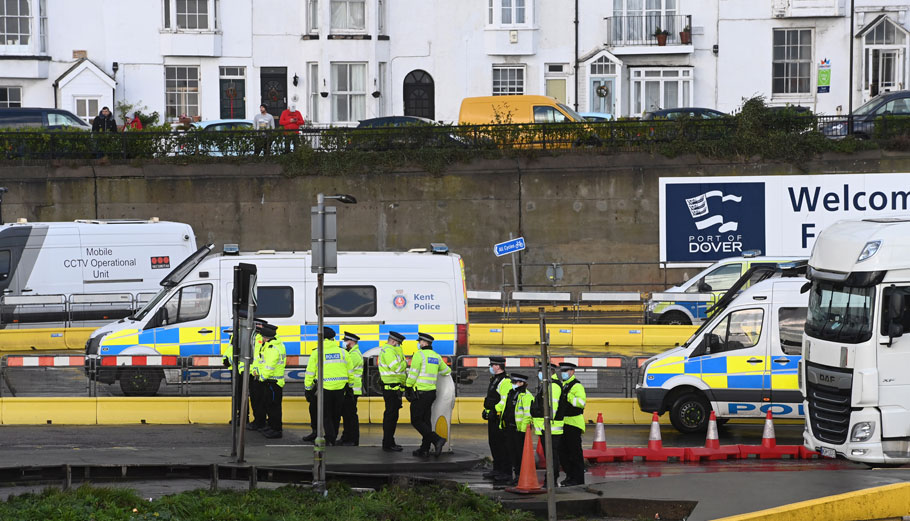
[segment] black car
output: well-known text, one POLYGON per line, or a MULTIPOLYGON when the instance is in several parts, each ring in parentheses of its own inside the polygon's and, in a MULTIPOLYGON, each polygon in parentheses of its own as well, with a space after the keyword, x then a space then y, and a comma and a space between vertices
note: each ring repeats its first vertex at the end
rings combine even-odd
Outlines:
POLYGON ((644 113, 641 119, 645 121, 659 119, 665 119, 674 120, 686 116, 693 119, 714 119, 726 117, 727 114, 713 109, 693 107, 687 108, 678 108, 666 109, 649 112, 644 113))
POLYGON ((365 128, 393 127, 397 127, 413 125, 435 125, 434 121, 427 118, 412 116, 386 116, 361 120, 356 128, 360 129, 365 128))
POLYGON ((388 116, 362 120, 350 135, 349 146, 360 150, 378 150, 401 149, 420 147, 447 148, 467 146, 465 140, 430 119, 412 116, 388 116))
MULTIPOLYGON (((910 90, 883 93, 871 99, 853 112, 853 135, 859 138, 868 138, 874 136, 876 119, 884 117, 900 117, 903 125, 910 124, 910 108, 910 90)), ((820 131, 829 138, 842 138, 850 133, 849 124, 849 118, 835 118, 835 120, 824 123, 820 126, 820 131)))

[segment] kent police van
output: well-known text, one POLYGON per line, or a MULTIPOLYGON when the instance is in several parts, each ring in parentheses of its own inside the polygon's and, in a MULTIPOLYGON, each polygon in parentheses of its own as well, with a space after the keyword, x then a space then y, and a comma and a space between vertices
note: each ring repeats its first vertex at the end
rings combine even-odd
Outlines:
POLYGON ((798 378, 803 332, 808 307, 808 294, 801 292, 807 281, 803 276, 768 279, 751 286, 705 322, 685 344, 649 359, 640 368, 636 392, 639 405, 642 411, 663 413, 669 411, 672 424, 681 432, 697 432, 706 428, 710 411, 714 410, 719 421, 735 418, 764 417, 769 409, 776 417, 801 418, 804 413, 798 378))
MULTIPOLYGON (((94 331, 86 345, 86 355, 220 355, 222 344, 229 344, 232 310, 233 270, 239 262, 257 265, 257 316, 279 327, 277 337, 283 341, 289 355, 307 355, 317 348, 316 274, 311 273, 311 252, 276 252, 271 250, 240 254, 232 251, 211 256, 212 244, 201 248, 162 280, 162 290, 136 314, 94 331)), ((384 343, 390 330, 400 332, 408 338, 403 345, 406 356, 417 350, 417 331, 428 333, 435 337, 434 350, 442 355, 458 355, 467 353, 467 297, 462 259, 440 244, 430 249, 405 253, 391 252, 343 252, 338 254, 338 272, 324 275, 324 323, 339 332, 353 332, 361 338, 360 349, 364 353, 384 343)), ((165 373, 162 369, 138 371, 125 366, 100 373, 98 379, 107 384, 118 380, 125 395, 155 394, 165 373)))

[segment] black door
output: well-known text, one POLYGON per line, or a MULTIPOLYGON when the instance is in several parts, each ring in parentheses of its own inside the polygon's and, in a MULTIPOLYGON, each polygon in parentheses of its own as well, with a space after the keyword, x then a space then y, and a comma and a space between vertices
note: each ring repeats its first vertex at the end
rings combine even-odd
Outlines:
POLYGON ((287 67, 263 67, 260 71, 261 95, 261 103, 266 105, 268 113, 272 114, 276 119, 279 118, 282 111, 287 108, 287 67))
POLYGON ((241 119, 245 118, 245 80, 239 78, 235 79, 220 79, 220 115, 221 119, 241 119))
POLYGON ((435 119, 435 91, 433 78, 426 72, 422 70, 414 70, 407 75, 404 81, 403 91, 404 99, 404 114, 408 116, 424 117, 430 119, 435 119))

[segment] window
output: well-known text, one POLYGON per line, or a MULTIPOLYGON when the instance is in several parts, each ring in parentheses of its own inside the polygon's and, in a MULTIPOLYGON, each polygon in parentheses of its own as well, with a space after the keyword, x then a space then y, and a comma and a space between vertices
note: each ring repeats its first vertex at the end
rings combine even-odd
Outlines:
POLYGON ((163 0, 164 14, 164 28, 170 29, 171 25, 171 4, 172 0, 163 0))
POLYGON ((728 291, 732 286, 741 276, 742 265, 739 262, 719 267, 705 275, 702 281, 695 285, 696 289, 703 282, 708 286, 707 291, 728 291))
POLYGON ((366 94, 366 63, 332 63, 333 121, 357 121, 365 118, 366 94))
POLYGON ((633 112, 638 115, 655 110, 692 106, 692 92, 693 72, 692 68, 641 68, 631 70, 633 86, 633 112))
POLYGON ((365 29, 365 0, 331 0, 331 26, 333 30, 344 30, 361 31, 365 29))
POLYGON ((884 104, 875 111, 875 115, 906 115, 910 114, 910 100, 904 98, 892 100, 884 104))
POLYGON ((199 68, 192 66, 166 66, 165 70, 166 76, 166 117, 171 120, 176 120, 183 116, 190 117, 200 115, 199 104, 199 68))
POLYGON ((525 24, 526 17, 525 0, 501 0, 501 24, 505 25, 520 24, 525 24))
POLYGON ((488 24, 491 25, 494 23, 494 0, 488 0, 488 24))
POLYGON ((245 67, 219 67, 220 78, 230 79, 232 78, 237 79, 241 79, 245 78, 245 67))
POLYGON ((2 250, 0 253, 0 280, 4 280, 8 279, 10 273, 11 263, 11 254, 9 250, 2 250))
POLYGON ((324 300, 325 304, 324 311, 325 316, 342 317, 371 317, 376 315, 377 305, 376 288, 372 286, 324 286, 324 300))
POLYGON ((813 337, 823 340, 855 344, 867 341, 871 337, 873 328, 872 322, 875 288, 839 285, 832 282, 815 281, 810 292, 805 332, 813 337))
POLYGON ((66 113, 50 111, 47 113, 48 127, 61 127, 70 126, 82 128, 85 128, 85 124, 81 120, 77 119, 66 113))
POLYGON ((309 96, 308 119, 313 122, 318 122, 319 120, 318 110, 319 100, 318 62, 309 62, 307 65, 309 73, 309 96))
POLYGON ((801 94, 810 94, 811 81, 810 72, 812 61, 812 31, 808 29, 774 29, 773 34, 772 93, 776 95, 801 94))
POLYGON ((379 116, 387 116, 389 111, 387 102, 389 94, 387 91, 386 86, 387 62, 378 62, 378 89, 380 93, 379 104, 379 116))
POLYGON ((524 66, 493 66, 493 86, 492 93, 494 96, 499 95, 519 95, 524 94, 525 72, 524 66))
POLYGON ((801 307, 799 308, 780 308, 779 313, 778 320, 780 344, 784 354, 791 355, 801 355, 802 340, 807 312, 807 308, 801 307))
POLYGON ((284 318, 293 316, 294 309, 293 294, 293 289, 290 287, 260 287, 257 287, 257 302, 256 317, 263 318, 284 318))
POLYGON ((193 30, 209 28, 208 0, 176 0, 176 24, 178 29, 188 29, 193 30))
POLYGON ((99 98, 75 98, 75 112, 77 116, 90 125, 92 120, 99 112, 99 98))
POLYGON ((675 44, 678 40, 678 34, 683 28, 687 21, 685 16, 677 15, 677 0, 613 0, 613 15, 609 20, 609 43, 613 45, 656 44, 655 32, 658 28, 669 32, 668 42, 675 44))
POLYGON ((200 320, 204 319, 208 316, 212 298, 212 284, 201 284, 183 287, 162 307, 161 326, 200 320))
POLYGON ((897 293, 903 295, 902 307, 894 310, 893 322, 901 324, 903 329, 902 333, 907 334, 910 330, 910 287, 902 287, 892 286, 884 289, 881 307, 881 335, 885 337, 889 336, 889 325, 892 321, 889 312, 892 293, 897 293))
POLYGON ((385 0, 377 0, 377 26, 378 34, 386 34, 386 26, 385 0))
POLYGON ((4 0, 0 5, 0 40, 0 45, 19 46, 24 46, 29 44, 30 40, 30 0, 4 0))
POLYGON ((21 87, 0 87, 0 108, 14 108, 22 106, 22 91, 21 87))
POLYGON ((39 0, 39 26, 40 48, 40 53, 46 53, 48 49, 48 29, 47 6, 47 0, 39 0))
POLYGON ((712 354, 749 348, 757 344, 761 335, 764 309, 755 309, 741 310, 733 312, 723 319, 710 333, 705 336, 705 340, 708 354, 712 354))
POLYGON ((318 21, 319 17, 318 6, 318 0, 307 0, 307 33, 314 33, 318 32, 318 21))
POLYGON ((553 107, 545 106, 533 106, 534 118, 534 123, 563 123, 569 120, 564 114, 553 107))

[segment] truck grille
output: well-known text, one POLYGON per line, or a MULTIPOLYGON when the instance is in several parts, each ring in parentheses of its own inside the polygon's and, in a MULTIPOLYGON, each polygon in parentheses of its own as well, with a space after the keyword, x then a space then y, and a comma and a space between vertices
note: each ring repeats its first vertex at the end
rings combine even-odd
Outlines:
POLYGON ((851 408, 850 404, 852 388, 843 389, 807 382, 807 394, 809 419, 812 431, 818 439, 826 442, 840 445, 846 442, 849 425, 851 408))

